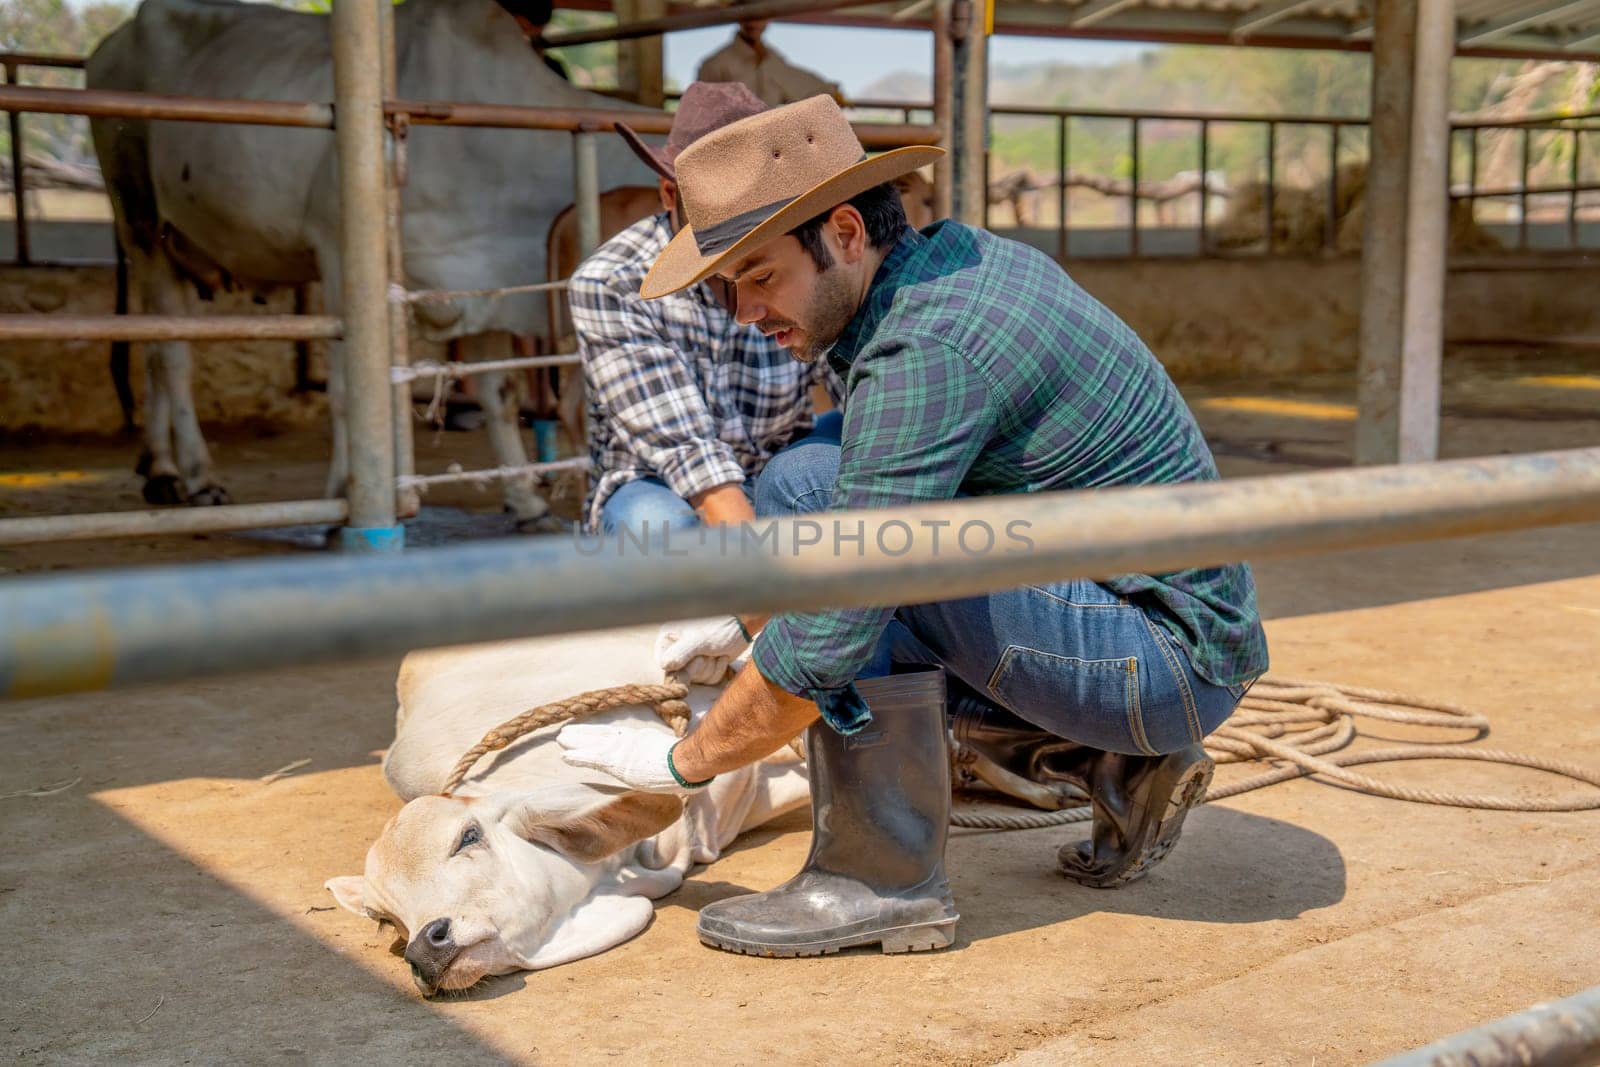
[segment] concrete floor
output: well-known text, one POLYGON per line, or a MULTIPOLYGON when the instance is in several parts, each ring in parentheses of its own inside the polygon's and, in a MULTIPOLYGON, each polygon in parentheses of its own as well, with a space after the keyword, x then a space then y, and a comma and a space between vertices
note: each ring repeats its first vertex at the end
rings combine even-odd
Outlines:
MULTIPOLYGON (((391 737, 395 661, 8 705, 0 713, 0 794, 78 780, 54 795, 0 798, 0 906, 9 983, 0 1014, 0 1048, 21 1063, 107 1058, 144 1062, 516 1061, 995 1063, 1360 1063, 1600 981, 1600 814, 1491 813, 1401 804, 1302 780, 1206 807, 1191 818, 1181 847, 1148 881, 1114 892, 1080 889, 1052 873, 1053 850, 1075 830, 955 834, 948 856, 962 921, 954 950, 915 958, 856 953, 818 960, 766 961, 715 953, 694 940, 695 909, 714 898, 777 883, 801 863, 809 834, 802 814, 754 836, 658 905, 656 922, 638 939, 603 956, 546 972, 493 980, 463 998, 424 1004, 374 926, 333 908, 321 881, 359 870, 365 849, 397 805, 379 777, 376 758, 391 737), (311 763, 275 783, 261 777, 305 758, 311 763)), ((1397 689, 1483 709, 1495 725, 1487 744, 1600 766, 1600 526, 1575 526, 1261 564, 1257 570, 1276 673, 1397 689)), ((1446 454, 1465 455, 1591 445, 1600 440, 1600 391, 1593 367, 1489 363, 1454 377, 1447 393, 1446 454)), ((1186 388, 1230 475, 1286 472, 1340 461, 1348 431, 1349 382, 1333 380, 1186 388)), ((27 449, 0 504, 49 511, 67 498, 104 505, 131 485, 116 447, 92 443, 27 449), (63 469, 105 472, 101 480, 51 481, 63 469)), ((7 571, 284 550, 278 543, 218 537, 91 549, 58 545, 0 554, 7 571)), ((1446 762, 1377 767, 1375 775, 1406 783, 1535 796, 1582 787, 1512 769, 1446 762)), ((226 443, 239 486, 261 485, 268 469, 285 495, 320 477, 306 447, 282 440, 226 443)))

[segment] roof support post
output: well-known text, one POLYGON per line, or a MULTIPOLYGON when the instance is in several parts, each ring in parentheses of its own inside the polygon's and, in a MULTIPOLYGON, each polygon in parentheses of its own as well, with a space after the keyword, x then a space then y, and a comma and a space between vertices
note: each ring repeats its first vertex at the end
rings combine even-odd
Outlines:
POLYGON ((952 217, 969 225, 983 226, 987 204, 987 80, 987 38, 983 0, 952 0, 951 13, 953 96, 951 117, 953 189, 952 217))
POLYGON ((953 0, 936 0, 933 21, 933 121, 947 152, 934 162, 935 216, 940 219, 954 217, 954 144, 953 121, 956 95, 954 73, 954 41, 952 36, 953 0))
MULTIPOLYGON (((650 37, 618 41, 618 72, 622 87, 636 103, 660 109, 664 103, 664 36, 658 35, 650 37)), ((621 24, 664 17, 667 13, 666 0, 615 0, 614 6, 621 24)))
POLYGON ((343 354, 349 449, 349 523, 343 532, 343 546, 350 551, 398 551, 403 544, 403 528, 396 522, 395 465, 390 376, 387 232, 388 191, 384 148, 383 69, 383 22, 378 5, 390 0, 334 0, 332 18, 336 142, 340 220, 339 276, 342 287, 343 354))
POLYGON ((1362 302, 1355 458, 1362 464, 1430 461, 1437 458, 1445 273, 1448 235, 1449 81, 1455 26, 1453 0, 1387 0, 1377 5, 1373 64, 1371 144, 1363 251, 1362 302))

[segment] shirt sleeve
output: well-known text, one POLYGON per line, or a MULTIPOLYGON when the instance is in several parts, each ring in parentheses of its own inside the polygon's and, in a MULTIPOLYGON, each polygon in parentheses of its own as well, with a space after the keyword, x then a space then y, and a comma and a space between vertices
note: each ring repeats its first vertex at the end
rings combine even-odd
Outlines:
MULTIPOLYGON (((839 472, 830 511, 859 510, 952 499, 993 433, 999 418, 988 381, 960 354, 938 339, 901 338, 861 352, 852 369, 839 472)), ((851 683, 873 656, 895 606, 774 615, 758 637, 753 656, 763 676, 787 691, 816 702, 831 727, 851 734, 870 722, 870 714, 851 683)), ((918 549, 955 549, 955 532, 930 527, 911 530, 918 549)))
POLYGON ((730 445, 717 438, 717 427, 692 369, 690 357, 667 339, 672 335, 657 310, 636 293, 622 293, 605 281, 579 272, 570 283, 570 305, 587 387, 595 403, 601 408, 620 445, 650 467, 679 496, 687 499, 721 485, 742 483, 746 477, 730 445))

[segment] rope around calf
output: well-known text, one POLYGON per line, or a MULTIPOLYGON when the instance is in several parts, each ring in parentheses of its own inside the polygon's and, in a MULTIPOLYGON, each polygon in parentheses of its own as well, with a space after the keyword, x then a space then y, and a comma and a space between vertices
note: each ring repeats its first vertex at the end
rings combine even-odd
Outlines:
MULTIPOLYGON (((1355 765, 1422 759, 1464 759, 1525 767, 1569 778, 1600 789, 1600 773, 1563 761, 1458 743, 1446 744, 1416 743, 1381 749, 1341 752, 1358 734, 1354 721, 1359 716, 1418 727, 1476 730, 1479 738, 1490 729, 1485 716, 1457 706, 1381 690, 1314 681, 1294 680, 1267 675, 1256 682, 1230 720, 1206 739, 1205 748, 1218 764, 1281 760, 1274 769, 1207 791, 1205 803, 1228 798, 1303 776, 1320 776, 1367 794, 1412 802, 1501 811, 1575 811, 1600 809, 1600 792, 1543 800, 1445 792, 1399 786, 1345 769, 1355 765)), ((1043 828, 1091 819, 1090 806, 1054 811, 1020 812, 958 810, 952 814, 952 825, 967 828, 999 830, 1043 828)))
MULTIPOLYGON (((1388 748, 1348 752, 1342 750, 1359 735, 1354 722, 1358 716, 1417 727, 1475 730, 1479 738, 1490 729, 1486 716, 1457 706, 1381 690, 1265 675, 1253 685, 1232 717, 1205 741, 1206 750, 1218 764, 1281 761, 1270 770, 1208 791, 1204 802, 1220 800, 1304 776, 1320 776, 1367 794, 1405 801, 1487 810, 1516 811, 1575 811, 1600 809, 1600 773, 1563 761, 1458 743, 1438 744, 1415 743, 1388 748), (1569 778, 1595 787, 1597 793, 1544 800, 1445 792, 1396 785, 1347 770, 1350 766, 1420 759, 1463 759, 1525 767, 1569 778)), ((493 728, 458 760, 440 792, 452 792, 483 756, 541 728, 624 706, 650 705, 678 736, 684 736, 690 717, 686 685, 671 682, 651 685, 625 685, 587 692, 564 701, 537 706, 493 728)), ((955 810, 950 824, 963 828, 997 830, 1036 829, 1090 820, 1093 811, 1088 805, 1055 811, 955 810)))
POLYGON ((678 682, 649 685, 624 685, 586 692, 564 701, 537 706, 493 728, 458 760, 440 791, 443 795, 452 792, 485 754, 505 748, 520 737, 548 726, 630 705, 649 705, 681 738, 686 731, 691 712, 685 700, 689 687, 678 682))

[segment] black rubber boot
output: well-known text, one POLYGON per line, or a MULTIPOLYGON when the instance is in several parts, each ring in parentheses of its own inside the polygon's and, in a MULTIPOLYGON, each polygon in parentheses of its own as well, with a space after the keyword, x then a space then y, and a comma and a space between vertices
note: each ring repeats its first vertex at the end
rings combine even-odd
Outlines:
POLYGON ((1093 807, 1093 826, 1090 840, 1062 847, 1057 854, 1061 874, 1088 887, 1113 888, 1141 879, 1169 853, 1179 837, 1187 812, 1203 801, 1215 764, 1197 743, 1163 756, 1134 756, 1097 751, 1088 767, 1087 783, 1093 807))
POLYGON ((950 812, 950 782, 946 738, 943 671, 936 669, 855 683, 873 719, 857 734, 844 736, 820 722, 807 729, 806 743, 814 824, 811 851, 800 873, 768 892, 720 900, 701 909, 697 929, 703 943, 730 951, 769 957, 815 956, 878 943, 886 954, 949 947, 958 920, 943 862, 950 812))

